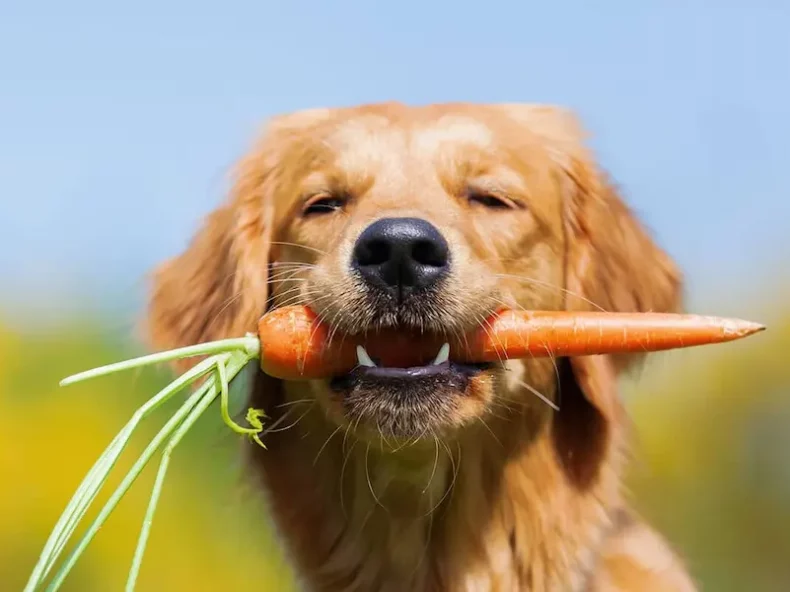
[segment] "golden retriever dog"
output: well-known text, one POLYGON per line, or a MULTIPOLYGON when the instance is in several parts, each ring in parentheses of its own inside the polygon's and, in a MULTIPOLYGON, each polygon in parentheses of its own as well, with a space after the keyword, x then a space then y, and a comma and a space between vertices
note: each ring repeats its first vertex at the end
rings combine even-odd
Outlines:
POLYGON ((460 364, 443 348, 422 366, 396 369, 370 357, 363 345, 381 328, 395 328, 416 335, 458 335, 477 327, 497 308, 629 311, 677 311, 681 305, 682 275, 627 207, 585 146, 584 135, 572 114, 552 106, 449 104, 416 107, 390 103, 348 108, 306 110, 272 120, 259 145, 242 162, 229 200, 211 214, 184 253, 163 264, 155 273, 147 327, 153 347, 168 348, 245 334, 268 309, 293 304, 308 305, 331 327, 337 339, 356 340, 359 365, 352 373, 326 380, 278 381, 258 371, 250 387, 249 402, 268 413, 267 449, 249 444, 249 471, 259 479, 287 553, 306 589, 321 591, 694 591, 694 584, 669 546, 628 508, 620 481, 627 455, 627 421, 617 387, 618 377, 637 361, 633 357, 593 356, 565 359, 530 359, 491 364, 460 364))

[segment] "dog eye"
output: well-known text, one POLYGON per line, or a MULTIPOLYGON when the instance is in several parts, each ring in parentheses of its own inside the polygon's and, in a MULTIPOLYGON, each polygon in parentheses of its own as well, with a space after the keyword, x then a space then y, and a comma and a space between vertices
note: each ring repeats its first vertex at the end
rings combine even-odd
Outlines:
POLYGON ((470 191, 468 195, 469 202, 473 204, 477 204, 490 209, 514 209, 517 205, 506 198, 496 195, 492 193, 476 191, 470 191))
POLYGON ((303 216, 320 215, 334 212, 343 208, 347 201, 346 197, 335 195, 325 194, 321 194, 313 197, 307 202, 303 210, 303 216))

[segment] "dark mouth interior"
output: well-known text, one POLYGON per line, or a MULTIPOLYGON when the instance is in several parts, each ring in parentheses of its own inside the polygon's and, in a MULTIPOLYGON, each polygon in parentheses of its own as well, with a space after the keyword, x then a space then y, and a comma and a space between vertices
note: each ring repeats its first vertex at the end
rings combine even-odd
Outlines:
POLYGON ((398 379, 416 379, 425 378, 445 373, 451 370, 462 372, 466 372, 473 375, 483 370, 487 364, 460 364, 449 361, 438 365, 429 365, 403 368, 379 367, 359 367, 355 370, 363 373, 369 377, 391 378, 398 379))
POLYGON ((450 361, 440 364, 409 367, 388 367, 378 366, 374 367, 358 366, 348 374, 335 377, 331 382, 332 389, 341 390, 349 389, 362 382, 386 384, 393 386, 404 385, 414 382, 429 380, 437 380, 457 378, 470 378, 492 367, 490 363, 465 364, 450 361))

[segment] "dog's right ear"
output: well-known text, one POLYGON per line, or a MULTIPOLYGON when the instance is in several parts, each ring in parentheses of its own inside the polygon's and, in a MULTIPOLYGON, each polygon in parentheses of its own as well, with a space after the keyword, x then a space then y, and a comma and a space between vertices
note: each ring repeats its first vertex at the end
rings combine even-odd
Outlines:
MULTIPOLYGON (((237 199, 229 204, 224 205, 209 215, 184 252, 161 265, 153 274, 153 284, 147 318, 147 335, 151 346, 158 350, 175 348, 218 339, 241 336, 250 331, 255 331, 256 321, 265 310, 268 293, 267 280, 273 213, 265 214, 273 205, 263 207, 259 216, 252 218, 238 210, 237 199)), ((183 369, 195 362, 185 360, 183 364, 177 364, 183 369)))
MULTIPOLYGON (((296 174, 303 161, 305 130, 327 119, 330 113, 328 109, 312 109, 277 117, 270 121, 260 143, 239 165, 229 201, 209 215, 184 252, 167 261, 154 271, 145 330, 150 346, 158 350, 176 348, 208 341, 240 336, 256 330, 258 318, 265 312, 269 295, 268 275, 273 256, 272 245, 275 229, 287 212, 277 211, 277 186, 296 174)), ((182 370, 195 363, 193 358, 177 365, 182 370)))

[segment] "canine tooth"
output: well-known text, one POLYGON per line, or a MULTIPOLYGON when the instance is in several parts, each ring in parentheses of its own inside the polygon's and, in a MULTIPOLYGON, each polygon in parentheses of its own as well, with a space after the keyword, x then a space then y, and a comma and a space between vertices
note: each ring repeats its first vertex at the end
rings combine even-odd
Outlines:
POLYGON ((372 367, 376 367, 376 364, 372 360, 367 352, 362 345, 357 345, 356 352, 359 366, 372 367))
POLYGON ((449 357, 450 348, 449 343, 444 343, 441 347, 437 355, 432 364, 435 365, 439 365, 444 363, 448 361, 449 357))

